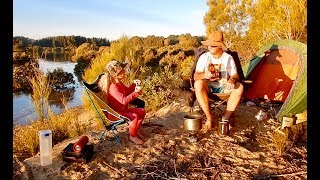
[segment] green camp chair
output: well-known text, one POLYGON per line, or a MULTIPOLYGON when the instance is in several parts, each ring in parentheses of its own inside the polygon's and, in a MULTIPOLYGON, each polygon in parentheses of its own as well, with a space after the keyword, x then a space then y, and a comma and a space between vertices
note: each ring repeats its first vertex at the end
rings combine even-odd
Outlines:
POLYGON ((128 123, 130 120, 128 118, 121 115, 110 107, 107 103, 100 98, 98 94, 101 90, 98 86, 99 79, 101 78, 104 73, 100 74, 99 74, 95 81, 92 83, 88 83, 82 80, 82 84, 87 95, 94 109, 99 117, 105 128, 105 129, 101 134, 99 138, 99 140, 101 140, 107 130, 112 132, 114 136, 114 138, 118 143, 122 143, 119 137, 115 132, 117 126, 123 124, 128 123), (113 116, 115 120, 111 120, 105 115, 109 113, 113 116), (98 109, 101 109, 103 113, 104 117, 101 114, 98 109), (96 105, 94 101, 92 100, 95 100, 97 104, 96 105))

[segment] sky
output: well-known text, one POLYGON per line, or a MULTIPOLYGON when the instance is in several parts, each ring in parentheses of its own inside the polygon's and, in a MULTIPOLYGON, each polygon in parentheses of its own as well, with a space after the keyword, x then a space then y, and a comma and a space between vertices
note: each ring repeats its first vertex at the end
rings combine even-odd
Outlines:
POLYGON ((206 0, 13 0, 13 36, 22 36, 34 39, 38 39, 55 36, 67 36, 71 35, 82 36, 89 38, 95 37, 98 38, 106 38, 110 40, 115 40, 120 38, 125 35, 129 37, 136 36, 145 37, 149 35, 163 36, 166 37, 170 35, 178 35, 188 33, 194 36, 205 36, 205 26, 203 22, 203 18, 208 9, 206 0))

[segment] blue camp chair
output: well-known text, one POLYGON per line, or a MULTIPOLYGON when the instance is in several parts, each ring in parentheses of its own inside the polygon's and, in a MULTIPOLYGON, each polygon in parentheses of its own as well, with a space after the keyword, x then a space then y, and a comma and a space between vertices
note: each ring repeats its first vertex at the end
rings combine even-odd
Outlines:
POLYGON ((131 121, 128 118, 121 115, 110 107, 100 96, 99 94, 101 90, 98 85, 98 83, 100 79, 104 73, 101 74, 100 73, 96 79, 93 83, 88 83, 82 80, 82 84, 87 95, 93 107, 104 126, 105 130, 100 134, 99 140, 101 140, 104 135, 106 131, 110 131, 114 134, 114 138, 118 143, 122 143, 119 137, 115 132, 117 126, 125 123, 130 124, 127 122, 131 121), (113 120, 109 119, 107 115, 108 114, 109 114, 113 116, 113 120), (102 114, 104 115, 101 115, 101 111, 104 112, 102 114), (101 110, 100 112, 99 109, 101 110))

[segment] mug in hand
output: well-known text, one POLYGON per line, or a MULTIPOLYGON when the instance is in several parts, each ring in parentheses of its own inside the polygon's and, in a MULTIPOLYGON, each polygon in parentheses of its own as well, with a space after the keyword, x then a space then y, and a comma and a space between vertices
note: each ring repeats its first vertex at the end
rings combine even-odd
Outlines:
POLYGON ((133 80, 133 83, 137 84, 136 85, 136 86, 140 86, 141 84, 141 80, 137 79, 133 80))
POLYGON ((139 85, 141 85, 141 80, 136 79, 132 81, 136 84, 135 91, 139 91, 143 88, 139 85))
POLYGON ((140 86, 136 86, 135 89, 135 91, 139 91, 143 88, 140 86))

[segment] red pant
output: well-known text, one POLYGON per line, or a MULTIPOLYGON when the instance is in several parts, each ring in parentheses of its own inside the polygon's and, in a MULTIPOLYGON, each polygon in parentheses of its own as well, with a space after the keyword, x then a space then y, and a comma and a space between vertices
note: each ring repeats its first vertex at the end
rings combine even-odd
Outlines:
POLYGON ((145 109, 143 108, 132 108, 128 109, 128 112, 124 113, 122 113, 120 114, 130 119, 132 121, 130 122, 129 123, 129 132, 130 136, 134 137, 137 136, 137 133, 143 121, 146 114, 145 109))

